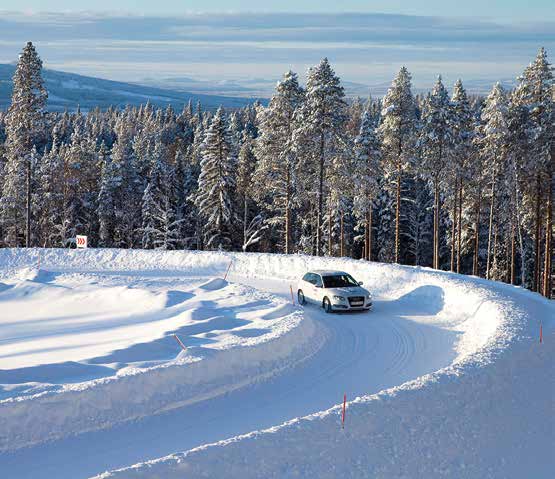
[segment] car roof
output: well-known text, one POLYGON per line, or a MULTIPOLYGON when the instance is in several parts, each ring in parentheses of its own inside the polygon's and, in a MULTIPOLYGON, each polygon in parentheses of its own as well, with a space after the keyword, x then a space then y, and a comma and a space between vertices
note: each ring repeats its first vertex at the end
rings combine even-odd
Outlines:
POLYGON ((346 274, 348 274, 343 271, 335 270, 310 270, 312 271, 308 271, 308 273, 313 273, 318 274, 322 276, 339 275, 346 274))

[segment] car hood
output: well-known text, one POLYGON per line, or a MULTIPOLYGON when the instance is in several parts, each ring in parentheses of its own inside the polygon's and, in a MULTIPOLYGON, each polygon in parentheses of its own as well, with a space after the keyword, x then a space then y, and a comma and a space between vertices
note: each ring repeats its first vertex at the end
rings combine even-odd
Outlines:
POLYGON ((369 295, 370 293, 365 289, 356 285, 355 287, 330 288, 326 288, 326 292, 328 292, 335 295, 346 296, 360 295, 361 296, 369 295))

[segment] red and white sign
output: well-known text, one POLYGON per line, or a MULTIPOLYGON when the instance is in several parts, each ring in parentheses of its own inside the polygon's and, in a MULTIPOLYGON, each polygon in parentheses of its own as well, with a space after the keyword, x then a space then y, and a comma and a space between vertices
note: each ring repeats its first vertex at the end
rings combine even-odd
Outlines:
POLYGON ((76 235, 76 247, 79 248, 87 248, 87 242, 88 244, 87 237, 88 236, 83 235, 76 235))

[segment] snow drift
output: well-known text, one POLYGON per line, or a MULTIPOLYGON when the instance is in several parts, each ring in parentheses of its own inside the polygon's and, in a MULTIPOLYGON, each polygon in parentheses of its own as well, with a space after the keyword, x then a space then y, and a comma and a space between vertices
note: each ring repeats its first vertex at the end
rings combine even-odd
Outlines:
MULTIPOLYGON (((187 477, 213 477, 221 474, 241 478, 298 476, 328 478, 345 477, 359 478, 424 477, 505 478, 550 478, 555 465, 552 454, 555 443, 555 424, 553 412, 555 381, 551 359, 554 353, 554 304, 540 296, 521 289, 478 279, 421 269, 361 263, 345 260, 285 257, 269 259, 257 256, 257 273, 269 274, 281 271, 297 272, 308 267, 336 267, 349 270, 376 291, 421 283, 442 285, 445 318, 467 317, 458 349, 459 355, 452 365, 437 372, 374 395, 358 398, 348 404, 346 430, 340 430, 340 406, 277 427, 256 432, 103 475, 102 478, 187 477), (539 345, 539 322, 543 322, 544 343, 539 345)), ((430 298, 430 306, 439 298, 430 298)))
MULTIPOLYGON (((68 252, 60 251, 47 253, 40 272, 26 267, 18 268, 30 258, 23 251, 11 258, 2 257, 3 250, 0 255, 4 279, 0 302, 7 315, 17 319, 4 326, 0 339, 4 343, 0 349, 0 384, 5 383, 0 399, 0 450, 11 450, 77 433, 110 427, 118 423, 194 403, 264 379, 307 358, 317 350, 324 339, 311 321, 302 320, 301 312, 285 301, 241 285, 232 285, 220 278, 204 280, 189 292, 173 291, 178 299, 146 290, 115 285, 103 286, 82 272, 91 267, 110 269, 110 263, 93 257, 88 265, 81 264, 77 280, 57 272, 71 269, 63 260, 68 252), (172 351, 181 351, 168 332, 182 332, 184 342, 195 341, 187 351, 166 360, 131 362, 133 356, 142 357, 154 348, 157 355, 169 341, 172 351), (70 380, 88 376, 107 376, 89 380, 70 380)), ((141 266, 130 257, 128 265, 141 266)))
MULTIPOLYGON (((308 268, 345 268, 380 297, 409 299, 424 311, 431 310, 438 326, 456 329, 460 334, 452 364, 440 370, 379 393, 354 399, 348 403, 346 428, 341 431, 339 406, 265 430, 254 432, 101 475, 105 478, 287 477, 296 476, 329 478, 342 477, 457 477, 472 478, 549 477, 554 465, 551 452, 555 443, 553 411, 555 384, 552 366, 555 310, 553 303, 533 293, 502 284, 427 269, 378 264, 344 259, 258 254, 97 250, 75 251, 49 250, 43 254, 42 263, 45 269, 88 271, 164 270, 178 274, 189 271, 208 276, 221 274, 233 259, 232 274, 295 279, 308 268), (538 342, 540 320, 543 324, 544 343, 538 342)), ((29 266, 35 259, 36 251, 3 250, 0 254, 0 262, 7 270, 29 266)), ((11 440, 17 439, 16 431, 11 430, 11 440)))

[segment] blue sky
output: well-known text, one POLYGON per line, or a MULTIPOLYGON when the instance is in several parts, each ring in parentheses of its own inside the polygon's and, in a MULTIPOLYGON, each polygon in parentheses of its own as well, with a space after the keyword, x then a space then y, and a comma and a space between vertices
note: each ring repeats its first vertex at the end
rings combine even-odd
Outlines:
POLYGON ((255 12, 257 6, 254 1, 184 1, 98 0, 92 2, 57 0, 48 0, 48 12, 41 12, 41 2, 23 0, 17 3, 20 12, 13 12, 14 1, 0 1, 0 63, 14 62, 26 41, 33 40, 47 68, 125 81, 160 80, 186 78, 214 82, 266 80, 272 85, 286 70, 293 69, 303 78, 308 68, 326 55, 343 81, 383 88, 403 64, 413 73, 415 87, 430 88, 436 76, 441 73, 449 85, 460 77, 483 90, 498 80, 507 81, 515 78, 534 57, 540 46, 546 47, 552 62, 555 57, 555 7, 542 0, 523 2, 511 0, 448 2, 414 0, 410 2, 344 0, 341 4, 342 11, 330 14, 318 12, 337 10, 339 2, 326 0, 297 2, 286 0, 273 3, 263 2, 265 12, 255 12), (116 3, 120 12, 112 10, 116 3), (349 10, 359 13, 342 13, 349 10))
POLYGON ((0 9, 13 10, 16 4, 19 11, 77 11, 81 10, 94 11, 124 11, 150 15, 171 15, 192 12, 243 12, 247 11, 270 12, 344 12, 401 13, 410 15, 455 16, 477 16, 518 21, 525 19, 530 20, 551 19, 555 18, 555 8, 552 0, 471 0, 459 1, 437 0, 285 0, 276 1, 266 0, 156 0, 97 0, 93 2, 82 0, 24 0, 15 3, 11 0, 0 0, 0 9))

